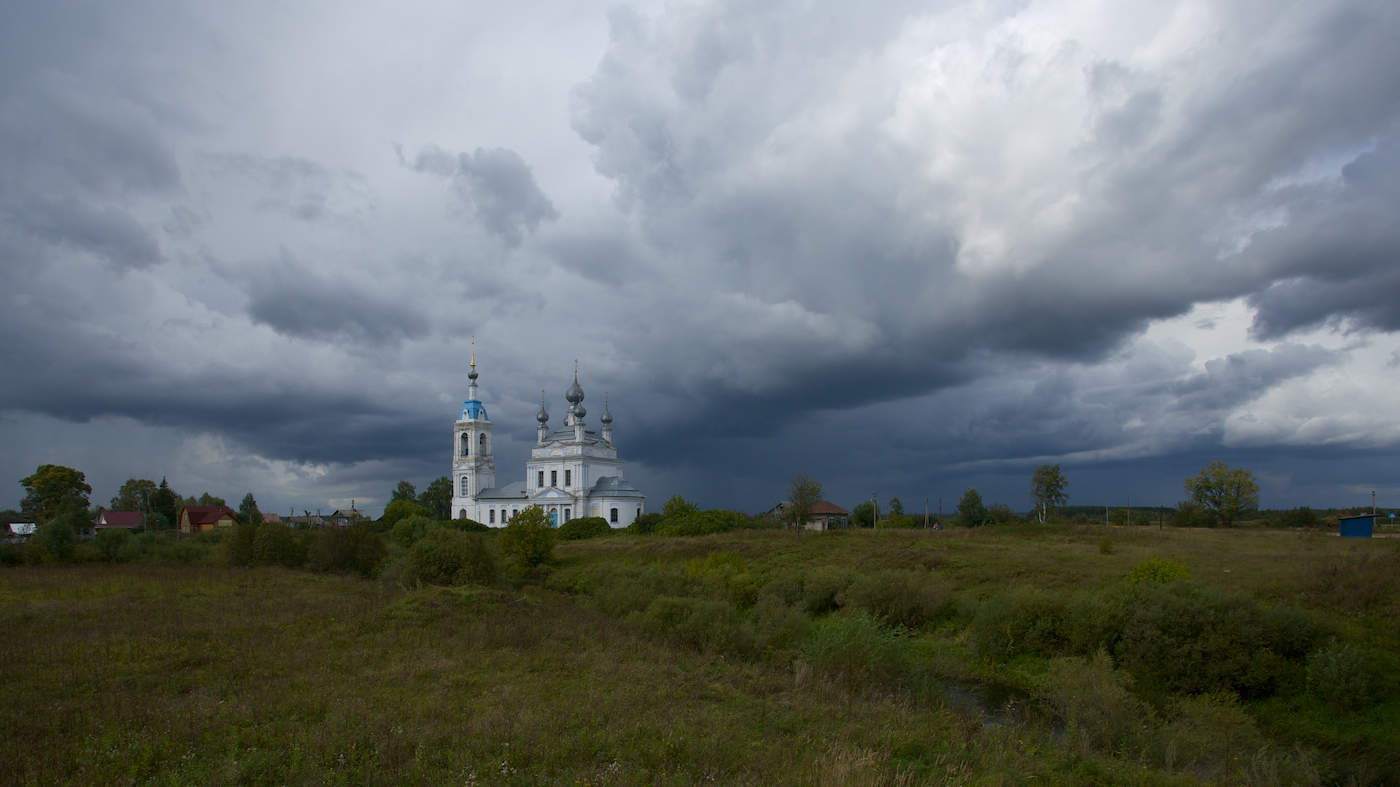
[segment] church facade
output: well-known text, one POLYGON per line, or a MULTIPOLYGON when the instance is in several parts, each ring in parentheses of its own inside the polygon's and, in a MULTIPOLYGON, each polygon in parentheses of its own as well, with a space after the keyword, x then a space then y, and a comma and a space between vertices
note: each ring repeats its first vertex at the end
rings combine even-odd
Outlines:
POLYGON ((613 418, 605 403, 599 432, 586 429, 584 395, 575 367, 574 379, 564 395, 568 405, 563 427, 551 430, 542 390, 537 420, 537 440, 530 453, 524 480, 496 486, 491 422, 479 396, 478 375, 473 352, 468 375, 468 395, 454 424, 452 474, 454 492, 451 506, 455 516, 502 528, 516 513, 534 504, 542 508, 554 526, 573 518, 602 517, 615 529, 628 526, 645 512, 645 496, 623 478, 623 465, 613 441, 613 418))

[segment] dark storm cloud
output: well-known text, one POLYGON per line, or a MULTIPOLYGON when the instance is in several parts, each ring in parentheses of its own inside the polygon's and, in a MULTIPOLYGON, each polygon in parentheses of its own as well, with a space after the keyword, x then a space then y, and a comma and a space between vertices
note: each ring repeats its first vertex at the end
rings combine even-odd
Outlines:
POLYGON ((556 219, 559 214, 549 199, 538 187, 530 168, 517 152, 505 148, 477 149, 471 153, 452 154, 435 147, 429 147, 419 153, 412 165, 418 171, 451 178, 459 196, 472 210, 485 227, 509 246, 519 246, 527 235, 534 232, 542 222, 556 219))
POLYGON ((37 197, 12 209, 10 216, 15 223, 43 241, 86 251, 102 257, 118 268, 141 268, 158 263, 163 259, 158 243, 132 216, 116 206, 94 206, 71 199, 48 199, 37 197))
POLYGON ((284 254, 278 265, 252 279, 249 286, 248 314, 256 322, 265 324, 284 335, 322 341, 347 341, 353 344, 390 345, 427 335, 430 323, 413 304, 395 300, 390 296, 365 288, 357 287, 331 274, 318 273, 284 254))

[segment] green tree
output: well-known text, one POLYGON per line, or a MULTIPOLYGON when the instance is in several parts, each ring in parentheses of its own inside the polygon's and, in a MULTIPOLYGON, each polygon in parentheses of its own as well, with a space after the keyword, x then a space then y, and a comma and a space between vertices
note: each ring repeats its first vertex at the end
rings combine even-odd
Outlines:
POLYGON ((391 496, 391 502, 399 500, 416 501, 417 495, 415 485, 406 480, 400 480, 391 496))
POLYGON ((1033 474, 1031 482, 1031 497, 1034 504, 1035 515, 1040 523, 1045 523, 1055 507, 1063 506, 1069 498, 1066 493, 1067 481, 1058 464, 1037 466, 1033 474))
POLYGON ((891 516, 902 516, 905 512, 901 500, 897 497, 893 497, 889 503, 889 512, 891 516))
POLYGON ((1258 487, 1251 472, 1242 468, 1232 468, 1222 461, 1213 461, 1200 474, 1185 480, 1184 486, 1194 502, 1213 514, 1217 523, 1223 526, 1230 526, 1241 514, 1258 508, 1258 487))
POLYGON ((110 509, 118 511, 138 511, 148 514, 151 509, 153 498, 158 489, 155 482, 147 479, 138 479, 132 478, 123 483, 118 492, 111 500, 110 509))
POLYGON ((302 565, 306 558, 306 546, 287 525, 279 523, 264 523, 258 526, 253 545, 254 560, 260 564, 293 567, 302 565))
POLYGON ((232 529, 232 533, 224 540, 225 557, 228 564, 235 566, 251 566, 255 561, 255 546, 259 526, 249 521, 238 521, 232 529))
POLYGON ((434 519, 441 520, 451 519, 451 499, 453 490, 451 479, 445 475, 432 481, 418 497, 417 502, 428 512, 428 516, 434 519))
POLYGON ((500 532, 499 543, 502 554, 510 561, 520 567, 530 568, 551 560, 556 533, 550 528, 547 516, 542 508, 532 505, 514 515, 507 526, 500 532))
POLYGON ((382 524, 390 528, 403 518, 411 516, 428 516, 428 512, 412 498, 399 498, 390 501, 380 519, 382 524))
POLYGON ((871 501, 867 500, 856 505, 852 510, 850 521, 851 525, 855 527, 869 528, 874 527, 874 505, 871 501))
POLYGON ((679 519, 695 513, 699 511, 698 507, 677 494, 671 498, 663 505, 662 516, 663 520, 679 519))
POLYGON ((252 525, 259 525, 263 523, 263 519, 253 495, 250 491, 242 500, 238 511, 240 521, 252 525))
POLYGON ((185 502, 185 506, 227 506, 225 499, 210 494, 209 492, 204 491, 199 498, 187 498, 185 502))
POLYGON ((85 511, 88 507, 91 488, 85 481, 85 475, 81 472, 65 466, 46 464, 38 467, 35 473, 19 481, 27 492, 21 503, 22 511, 34 517, 36 522, 42 523, 50 521, 64 513, 75 510, 85 511))
POLYGON ((77 543, 75 530, 71 522, 73 515, 69 513, 55 518, 38 528, 35 537, 39 549, 45 560, 59 562, 71 560, 75 552, 77 543))
POLYGON ((959 524, 968 527, 980 526, 987 520, 987 511, 980 494, 975 488, 969 488, 960 500, 957 507, 957 520, 959 524))
POLYGON ((810 479, 803 474, 797 474, 790 484, 788 504, 784 512, 790 524, 800 529, 810 516, 813 506, 820 501, 822 493, 822 486, 820 482, 810 479))
POLYGON ((152 495, 150 506, 154 521, 147 527, 173 527, 177 521, 180 497, 169 487, 166 478, 162 477, 160 484, 152 495))

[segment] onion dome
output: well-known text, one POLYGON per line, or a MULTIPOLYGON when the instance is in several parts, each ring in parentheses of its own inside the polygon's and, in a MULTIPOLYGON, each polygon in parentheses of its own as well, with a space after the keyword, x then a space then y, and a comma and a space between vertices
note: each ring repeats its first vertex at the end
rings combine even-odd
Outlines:
POLYGON ((607 425, 613 423, 613 417, 608 407, 608 398, 606 393, 605 396, 605 408, 603 414, 600 419, 602 424, 607 425))
POLYGON ((585 407, 580 403, 575 406, 573 411, 576 418, 578 419, 582 419, 586 416, 587 412, 585 407))
POLYGON ((469 380, 476 380, 478 377, 474 356, 474 338, 473 336, 470 362, 470 366, 468 376, 469 380))
POLYGON ((547 423, 550 418, 545 406, 545 393, 542 389, 541 394, 541 401, 539 409, 536 415, 536 420, 542 425, 547 423))
POLYGON ((575 373, 573 381, 567 390, 565 396, 566 400, 573 405, 577 405, 585 398, 583 390, 580 385, 578 380, 577 365, 576 361, 575 373))

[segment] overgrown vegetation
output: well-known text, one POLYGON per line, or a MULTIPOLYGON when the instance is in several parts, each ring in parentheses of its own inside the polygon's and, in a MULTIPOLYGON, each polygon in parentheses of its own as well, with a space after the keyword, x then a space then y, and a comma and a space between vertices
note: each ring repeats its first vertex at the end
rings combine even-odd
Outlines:
MULTIPOLYGON (((192 566, 40 565, 0 570, 0 657, 13 666, 0 686, 1 745, 19 781, 633 783, 716 781, 750 783, 1091 782, 1392 783, 1400 778, 1399 665, 1400 551, 1385 541, 1358 543, 1303 532, 1134 530, 1032 525, 942 531, 871 530, 817 534, 745 528, 688 538, 611 534, 552 543, 549 552, 513 544, 507 530, 479 534, 428 518, 383 536, 367 526, 314 532, 259 526, 253 530, 252 568, 230 565, 235 531, 163 543, 146 534, 77 547, 112 562, 181 544, 199 553, 192 566), (298 544, 315 565, 378 576, 374 581, 280 568, 298 544), (522 572, 526 554, 545 555, 522 572)), ((676 522, 706 513, 675 505, 676 522)))

